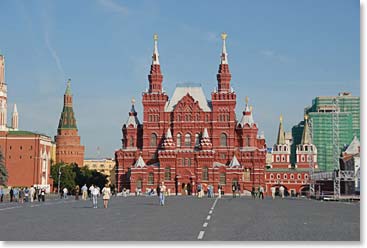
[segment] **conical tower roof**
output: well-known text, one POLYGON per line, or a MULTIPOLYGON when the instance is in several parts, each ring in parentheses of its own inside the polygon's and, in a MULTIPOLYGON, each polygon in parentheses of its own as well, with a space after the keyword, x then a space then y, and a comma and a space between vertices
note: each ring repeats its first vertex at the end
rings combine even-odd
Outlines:
POLYGON ((71 83, 70 78, 67 82, 67 85, 66 90, 64 96, 64 104, 63 108, 59 122, 58 129, 77 129, 76 121, 72 105, 71 85, 71 83))
POLYGON ((302 137, 301 144, 312 144, 311 135, 308 123, 308 119, 307 115, 305 116, 304 127, 302 137))
POLYGON ((280 122, 278 131, 277 144, 285 144, 285 134, 283 126, 283 118, 281 114, 280 118, 280 122))

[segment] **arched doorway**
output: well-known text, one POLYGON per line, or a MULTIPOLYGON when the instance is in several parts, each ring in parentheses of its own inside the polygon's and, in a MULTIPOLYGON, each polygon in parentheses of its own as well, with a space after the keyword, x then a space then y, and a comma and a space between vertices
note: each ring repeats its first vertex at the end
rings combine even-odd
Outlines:
POLYGON ((290 193, 288 189, 285 185, 279 184, 275 184, 277 185, 273 185, 270 187, 270 191, 271 193, 271 188, 274 187, 275 189, 275 196, 279 196, 279 197, 281 196, 280 191, 280 187, 283 186, 284 190, 284 196, 286 197, 290 195, 290 193))

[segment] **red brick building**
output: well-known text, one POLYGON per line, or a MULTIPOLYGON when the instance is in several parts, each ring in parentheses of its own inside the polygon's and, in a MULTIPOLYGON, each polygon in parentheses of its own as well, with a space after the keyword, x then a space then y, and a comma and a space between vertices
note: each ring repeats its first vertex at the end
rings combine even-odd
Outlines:
POLYGON ((176 186, 181 193, 181 183, 190 184, 195 188, 198 183, 213 184, 216 193, 219 183, 223 188, 225 194, 231 192, 231 184, 238 182, 243 190, 250 191, 252 187, 261 185, 265 188, 265 165, 266 151, 265 138, 258 135, 258 128, 253 118, 252 109, 246 104, 243 114, 238 120, 235 113, 236 101, 236 94, 230 84, 231 79, 226 48, 226 34, 222 34, 223 42, 221 60, 217 76, 217 89, 211 93, 211 100, 207 100, 200 85, 179 84, 170 99, 162 89, 163 76, 161 70, 157 45, 157 35, 154 36, 154 49, 150 73, 148 77, 150 89, 142 93, 143 115, 141 124, 134 107, 134 101, 127 121, 122 127, 122 148, 115 152, 116 166, 116 180, 119 192, 124 188, 130 189, 133 193, 139 187, 143 192, 148 188, 155 188, 163 180, 172 193, 176 186))
POLYGON ((71 80, 69 79, 67 83, 67 87, 64 96, 64 104, 60 119, 57 131, 57 136, 55 136, 56 148, 56 162, 58 163, 62 162, 70 164, 71 163, 75 163, 79 166, 83 166, 84 158, 84 147, 80 143, 80 136, 78 135, 78 131, 75 117, 73 109, 73 99, 71 91, 71 80))
POLYGON ((291 195, 302 194, 309 190, 309 175, 311 158, 313 161, 313 165, 316 171, 318 169, 317 160, 317 151, 316 146, 312 144, 310 133, 307 121, 307 117, 305 117, 305 126, 303 132, 301 144, 297 145, 296 150, 296 162, 293 166, 290 161, 291 153, 291 142, 285 138, 285 134, 283 125, 282 115, 280 119, 277 141, 273 148, 272 155, 272 162, 266 170, 266 189, 267 195, 271 195, 271 187, 275 187, 277 192, 280 186, 284 187, 286 192, 291 195))
POLYGON ((50 170, 52 154, 52 150, 54 146, 50 137, 42 134, 26 131, 22 131, 18 129, 18 112, 15 103, 12 115, 12 121, 11 126, 7 126, 7 85, 5 82, 5 60, 4 56, 0 54, 0 148, 4 157, 5 165, 8 172, 8 180, 6 184, 10 186, 24 186, 39 185, 48 189, 52 182, 50 178, 50 170))

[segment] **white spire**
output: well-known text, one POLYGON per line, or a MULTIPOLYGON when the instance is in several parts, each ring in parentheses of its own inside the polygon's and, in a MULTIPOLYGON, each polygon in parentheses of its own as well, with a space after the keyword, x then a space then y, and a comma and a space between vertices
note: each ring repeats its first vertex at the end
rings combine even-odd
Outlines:
POLYGON ((169 127, 166 134, 166 139, 171 138, 172 138, 172 135, 169 127))
POLYGON ((14 130, 18 130, 18 114, 16 104, 14 104, 14 107, 12 115, 12 127, 14 130))
POLYGON ((155 33, 153 37, 154 41, 154 49, 152 59, 152 64, 154 65, 158 65, 160 64, 159 61, 158 44, 157 46, 158 39, 158 35, 156 34, 155 33))
POLYGON ((209 137, 208 133, 207 128, 204 128, 203 136, 201 137, 205 138, 209 138, 209 137))
POLYGON ((227 35, 226 33, 222 33, 221 35, 222 41, 223 39, 222 51, 221 60, 221 64, 228 64, 228 55, 226 49, 226 41, 227 35))

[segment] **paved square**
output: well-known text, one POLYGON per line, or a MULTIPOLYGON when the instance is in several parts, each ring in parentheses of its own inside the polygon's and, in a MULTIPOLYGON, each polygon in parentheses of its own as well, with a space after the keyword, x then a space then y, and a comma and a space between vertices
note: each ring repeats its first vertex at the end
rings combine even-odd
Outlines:
POLYGON ((100 208, 94 210, 90 201, 60 200, 54 200, 43 203, 37 203, 20 205, 12 203, 5 203, 0 206, 0 239, 12 241, 21 240, 79 240, 88 241, 97 240, 140 241, 151 240, 174 241, 223 240, 227 241, 256 240, 351 240, 360 241, 360 203, 324 202, 302 199, 276 199, 254 200, 248 197, 235 198, 225 197, 220 199, 214 198, 178 197, 174 196, 166 197, 166 206, 160 206, 157 197, 143 197, 120 197, 112 198, 108 209, 102 209, 102 200, 98 199, 100 208))

